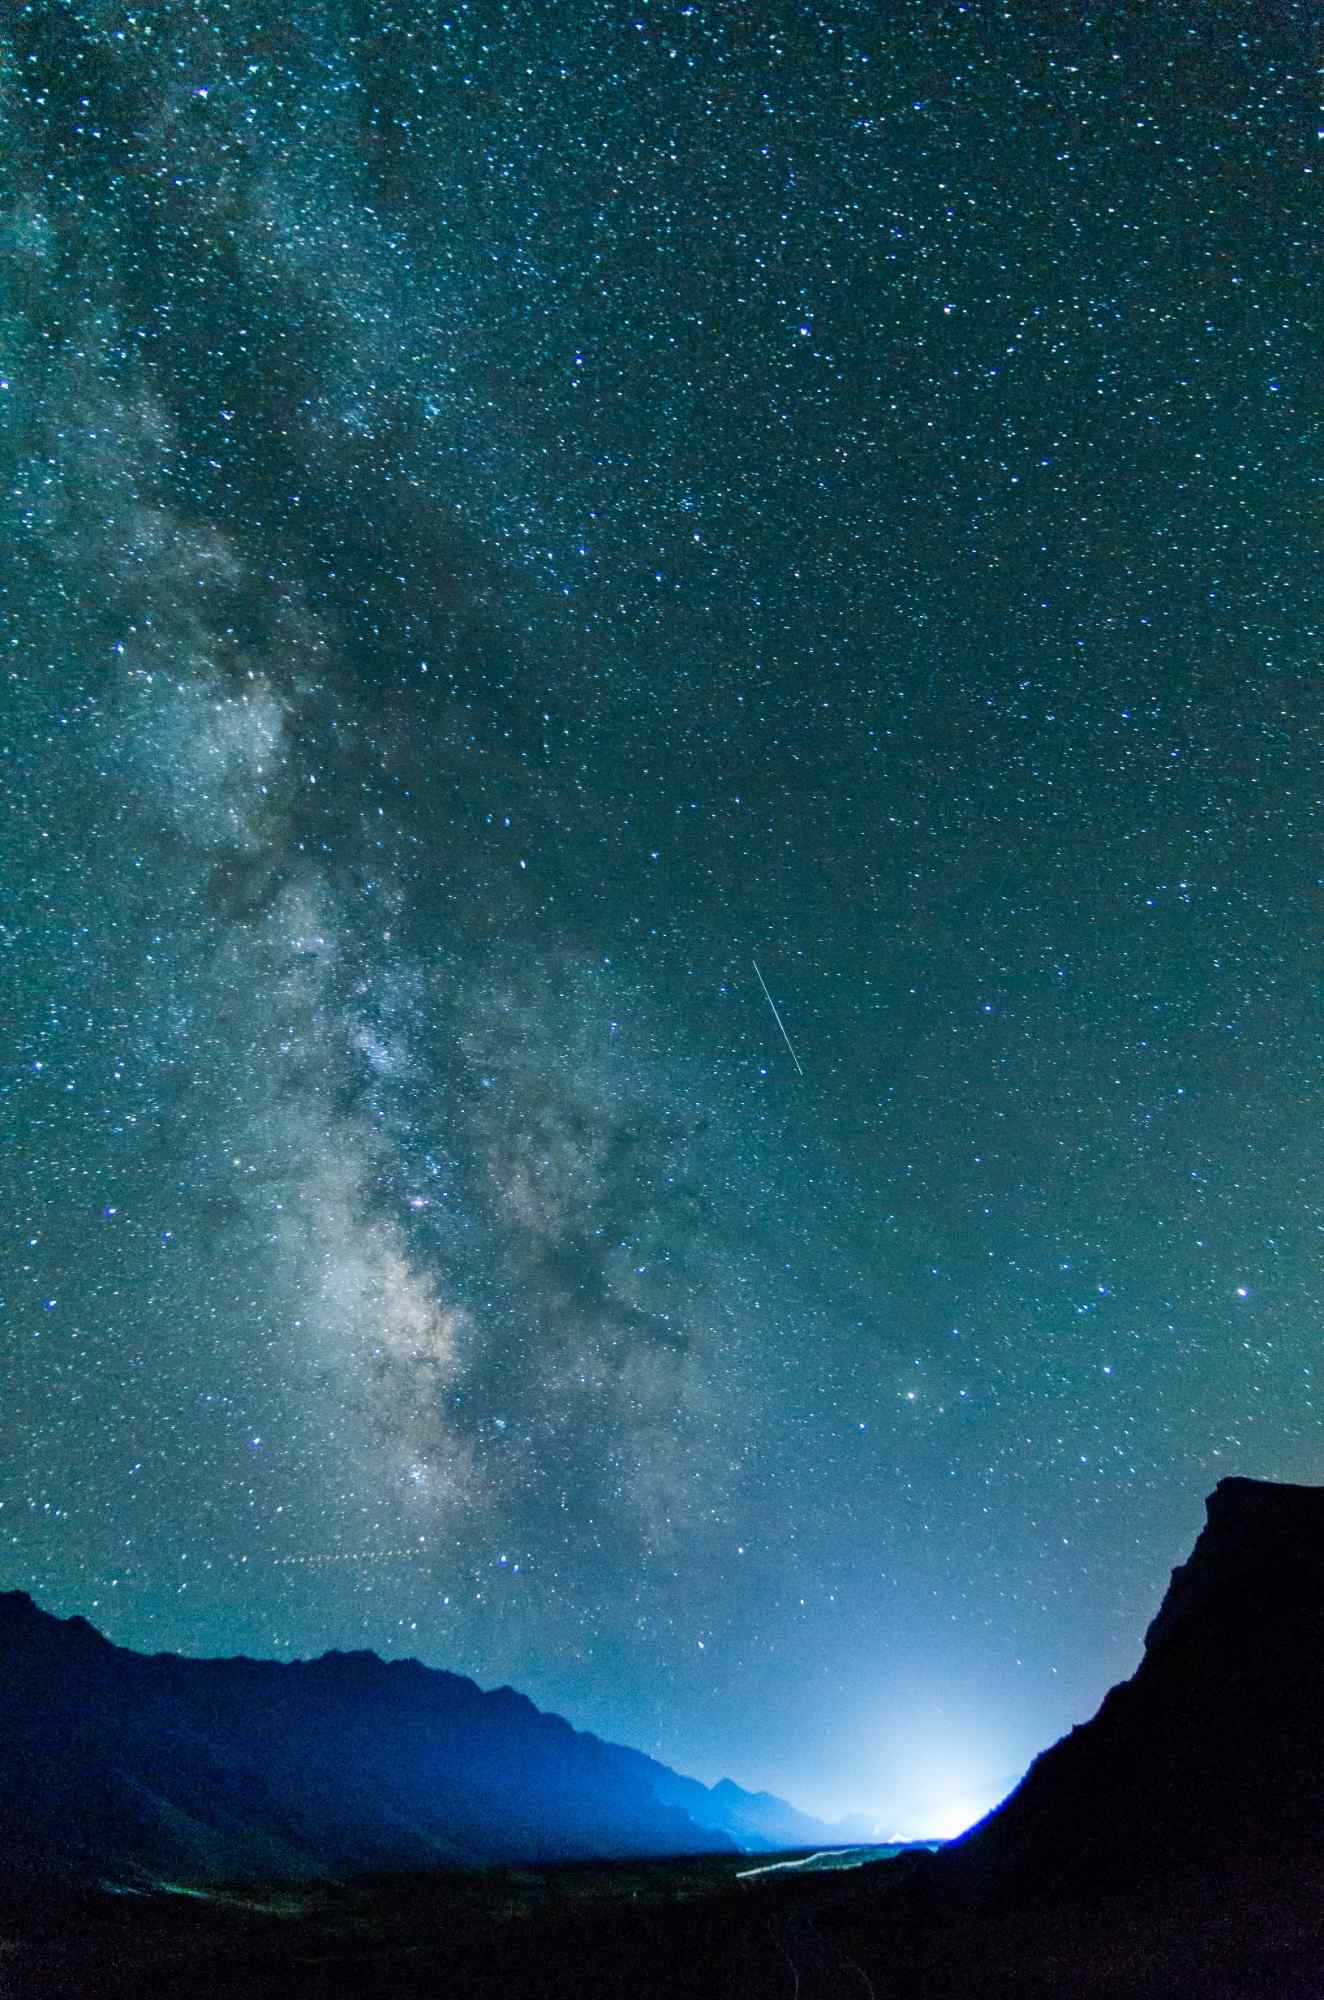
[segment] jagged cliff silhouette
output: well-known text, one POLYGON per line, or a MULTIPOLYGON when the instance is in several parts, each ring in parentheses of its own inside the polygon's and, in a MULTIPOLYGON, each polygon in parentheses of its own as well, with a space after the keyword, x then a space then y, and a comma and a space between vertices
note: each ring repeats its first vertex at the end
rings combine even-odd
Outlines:
POLYGON ((1096 1715, 1042 1754, 1007 1800, 970 1832, 908 1868, 904 1882, 884 1869, 837 1907, 828 1921, 832 1934, 893 1999, 1066 1994, 1080 2000, 1318 2000, 1324 1986, 1324 1489, 1227 1477, 1207 1500, 1207 1519, 1188 1560, 1175 1569, 1135 1673, 1108 1693, 1096 1715))
POLYGON ((1175 1569, 1161 1608, 1146 1631, 1144 1656, 1134 1675, 1109 1693, 1095 1717, 1039 1756, 1013 1794, 987 1819, 946 1850, 942 1865, 988 1893, 1013 1886, 1127 1888, 1188 1867, 1207 1870, 1256 1848, 1278 1853, 1324 1834, 1324 1490, 1228 1477, 1209 1496, 1206 1523, 1187 1562, 1175 1569))

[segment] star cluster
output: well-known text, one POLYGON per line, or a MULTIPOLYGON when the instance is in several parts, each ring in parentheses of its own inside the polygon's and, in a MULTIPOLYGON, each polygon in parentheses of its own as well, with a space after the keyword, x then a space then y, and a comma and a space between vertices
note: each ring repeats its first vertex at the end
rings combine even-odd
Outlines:
POLYGON ((919 1829, 994 1791, 1132 1664, 1145 1621, 1222 1473, 1319 1480, 1319 601, 1309 489, 1317 473, 1318 179, 1307 6, 1119 8, 437 4, 437 0, 320 0, 276 20, 249 0, 18 4, 0 32, 6 157, 4 704, 7 1327, 0 1530, 6 1580, 136 1646, 289 1655, 360 1643, 497 1679, 687 1768, 919 1829))

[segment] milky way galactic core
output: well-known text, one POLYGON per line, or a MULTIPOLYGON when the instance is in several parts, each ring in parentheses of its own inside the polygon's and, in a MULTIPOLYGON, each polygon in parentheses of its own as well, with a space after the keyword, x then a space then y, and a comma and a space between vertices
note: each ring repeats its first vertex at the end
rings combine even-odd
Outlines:
POLYGON ((364 1645, 498 1681, 680 1766, 919 1833, 969 1818, 1122 1674, 1220 1475, 1319 1480, 1319 572, 1305 494, 1318 469, 1318 201, 1309 8, 1078 7, 377 4, 50 3, 9 8, 3 25, 4 541, 6 1383, 0 1461, 0 1579, 137 1647, 286 1656, 364 1645))

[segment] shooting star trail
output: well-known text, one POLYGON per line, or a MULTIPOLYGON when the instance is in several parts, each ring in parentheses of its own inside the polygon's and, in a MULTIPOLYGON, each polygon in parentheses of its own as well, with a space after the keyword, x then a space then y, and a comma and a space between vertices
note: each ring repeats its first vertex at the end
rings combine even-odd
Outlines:
POLYGON ((773 1015, 785 1041, 799 1075, 803 1077, 804 1073, 783 1022, 756 962, 751 961, 758 979, 773 1015))

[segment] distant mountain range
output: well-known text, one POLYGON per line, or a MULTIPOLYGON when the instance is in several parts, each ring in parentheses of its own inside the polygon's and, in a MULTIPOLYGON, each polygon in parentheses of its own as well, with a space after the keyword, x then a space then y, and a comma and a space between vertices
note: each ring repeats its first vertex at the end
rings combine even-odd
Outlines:
POLYGON ((9 1878, 73 1883, 247 1880, 509 1862, 770 1850, 859 1839, 856 1826, 829 1827, 772 1795, 747 1793, 727 1779, 710 1788, 634 1750, 579 1732, 507 1687, 485 1693, 467 1678, 366 1652, 328 1654, 309 1663, 146 1656, 113 1645, 82 1618, 57 1620, 22 1593, 0 1594, 0 1850, 9 1878))

